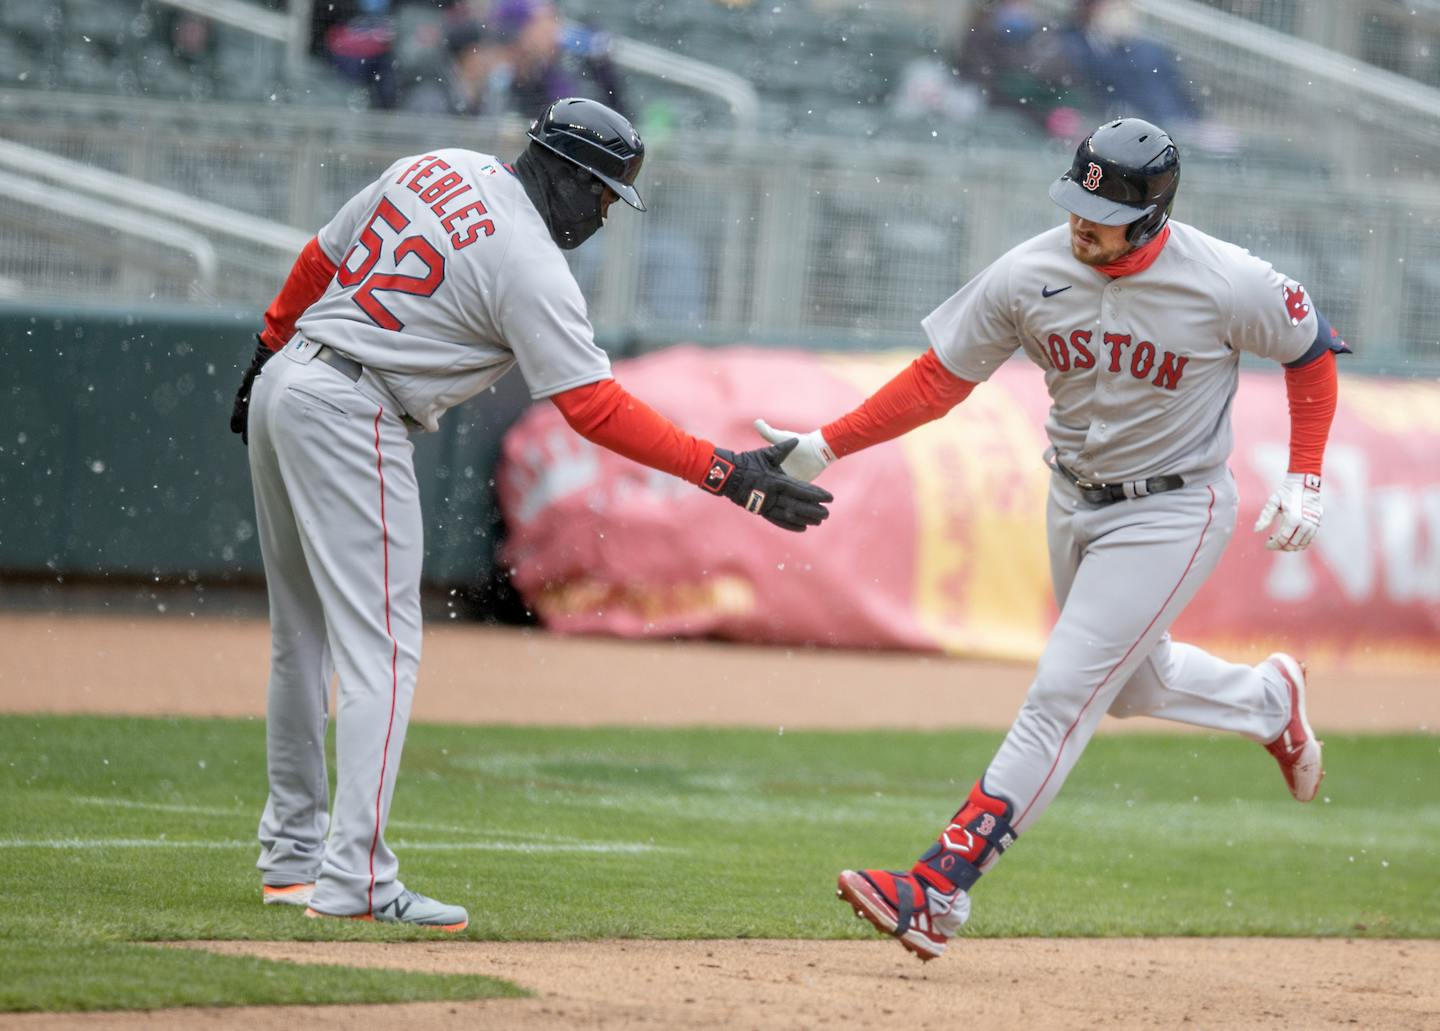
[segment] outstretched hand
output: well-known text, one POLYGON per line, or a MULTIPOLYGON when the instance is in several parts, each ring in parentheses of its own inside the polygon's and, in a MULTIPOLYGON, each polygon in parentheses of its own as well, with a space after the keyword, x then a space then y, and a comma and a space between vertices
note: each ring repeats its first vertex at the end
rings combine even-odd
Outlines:
POLYGON ((783 463, 783 469, 786 474, 807 482, 812 481, 832 463, 837 459, 819 429, 802 434, 792 431, 772 428, 764 419, 756 419, 753 425, 759 435, 772 444, 781 444, 787 441, 796 441, 796 446, 783 463))
POLYGON ((808 527, 817 525, 830 515, 824 505, 834 500, 828 491, 788 476, 782 469, 786 459, 796 448, 799 440, 793 438, 766 448, 736 453, 720 448, 715 449, 710 471, 701 486, 709 492, 722 495, 751 512, 758 514, 773 524, 789 531, 802 532, 808 527))

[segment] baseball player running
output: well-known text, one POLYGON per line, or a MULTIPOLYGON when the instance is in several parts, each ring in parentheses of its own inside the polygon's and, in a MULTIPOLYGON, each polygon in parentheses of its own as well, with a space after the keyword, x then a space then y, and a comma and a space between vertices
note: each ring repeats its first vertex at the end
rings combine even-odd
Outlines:
POLYGON ((445 410, 476 395, 518 364, 534 398, 550 398, 577 432, 598 444, 723 496, 787 530, 802 531, 827 517, 828 492, 783 475, 779 465, 794 443, 736 454, 686 433, 619 386, 593 337, 584 300, 562 254, 600 229, 615 198, 645 211, 634 184, 644 157, 643 142, 626 119, 594 100, 557 100, 530 129, 527 150, 510 166, 485 153, 449 148, 401 159, 344 205, 305 247, 266 316, 255 357, 238 393, 230 427, 247 439, 273 632, 267 724, 269 795, 259 826, 263 901, 307 906, 306 915, 360 918, 460 931, 468 925, 467 911, 404 888, 384 835, 415 687, 421 643, 422 522, 409 431, 434 429, 445 410), (328 806, 324 745, 331 670, 339 672, 335 804, 328 806))
POLYGON ((1335 352, 1348 350, 1299 285, 1248 252, 1169 218, 1181 170, 1176 146, 1164 131, 1129 117, 1100 127, 1079 146, 1072 167, 1050 187, 1050 198, 1070 212, 1068 223, 1022 243, 984 270, 922 321, 932 348, 850 414, 807 434, 756 427, 769 441, 801 441, 783 465, 788 473, 810 480, 836 459, 945 415, 1019 349, 1042 369, 1050 395, 1048 545, 1059 615, 1022 708, 995 757, 936 841, 908 871, 846 870, 839 875, 838 894, 862 916, 925 961, 939 956, 969 916, 973 886, 1053 800, 1103 715, 1147 715, 1238 733, 1264 744, 1277 761, 1294 798, 1311 801, 1322 777, 1321 748, 1305 716, 1305 670, 1293 657, 1278 652, 1256 666, 1235 664, 1169 638, 1168 629, 1220 560, 1236 519, 1238 493, 1225 463, 1232 447, 1230 416, 1242 350, 1284 363, 1291 418, 1290 469, 1267 502, 1254 529, 1268 532, 1267 548, 1293 552, 1307 547, 1320 527, 1322 457, 1336 401, 1335 352))

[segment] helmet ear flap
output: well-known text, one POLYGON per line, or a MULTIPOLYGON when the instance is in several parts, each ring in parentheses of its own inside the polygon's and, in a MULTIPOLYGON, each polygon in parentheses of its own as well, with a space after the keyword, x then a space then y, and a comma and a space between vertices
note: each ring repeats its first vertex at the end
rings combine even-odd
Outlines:
POLYGON ((1126 239, 1134 246, 1142 245, 1159 234, 1169 217, 1178 188, 1180 165, 1178 151, 1170 137, 1156 126, 1139 118, 1125 118, 1100 126, 1078 146, 1070 169, 1051 185, 1048 195, 1060 206, 1087 219, 1108 225, 1127 224, 1126 239))
POLYGON ((1169 196, 1161 206, 1157 206, 1155 211, 1133 223, 1127 229, 1126 240, 1136 247, 1143 246, 1158 235, 1169 220, 1178 188, 1179 174, 1178 167, 1168 189, 1169 196))

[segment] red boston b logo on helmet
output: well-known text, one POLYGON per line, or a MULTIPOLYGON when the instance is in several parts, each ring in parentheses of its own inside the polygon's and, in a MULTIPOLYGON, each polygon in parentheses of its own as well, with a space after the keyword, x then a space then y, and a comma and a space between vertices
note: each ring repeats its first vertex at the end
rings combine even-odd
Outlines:
POLYGON ((1102 169, 1096 162, 1091 162, 1088 166, 1087 174, 1082 182, 1084 188, 1093 192, 1100 184, 1102 177, 1102 169))

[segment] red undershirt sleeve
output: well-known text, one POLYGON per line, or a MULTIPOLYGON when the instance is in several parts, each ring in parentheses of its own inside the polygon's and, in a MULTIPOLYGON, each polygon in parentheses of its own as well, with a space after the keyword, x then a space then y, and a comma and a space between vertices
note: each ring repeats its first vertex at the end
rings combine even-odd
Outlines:
POLYGON ((1285 369, 1285 380, 1291 423, 1289 472, 1320 475, 1324 453, 1338 399, 1338 381, 1334 351, 1326 350, 1315 360, 1301 367, 1285 369))
POLYGON ((697 485, 702 483, 710 469, 714 446, 711 442, 688 434, 642 401, 631 395, 612 378, 557 393, 550 398, 573 429, 588 440, 639 463, 665 472, 697 485))
POLYGON ((318 239, 312 237, 298 256, 284 285, 264 314, 265 327, 259 337, 273 352, 282 349, 294 334, 296 321, 324 292, 337 269, 319 246, 318 239))
POLYGON ((929 349, 853 411, 821 428, 822 435, 836 456, 840 457, 901 435, 919 426, 943 416, 968 396, 977 384, 956 376, 941 364, 934 350, 929 349))

